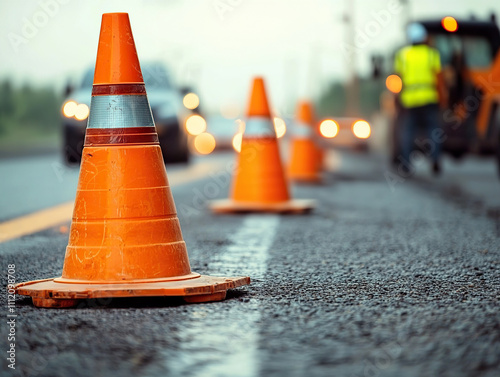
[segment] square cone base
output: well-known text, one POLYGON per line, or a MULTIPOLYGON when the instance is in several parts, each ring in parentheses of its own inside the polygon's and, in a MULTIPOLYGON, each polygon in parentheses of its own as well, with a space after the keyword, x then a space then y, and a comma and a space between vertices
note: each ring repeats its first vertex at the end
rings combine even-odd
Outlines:
POLYGON ((35 307, 53 308, 76 307, 81 300, 97 298, 152 297, 172 296, 181 297, 188 303, 198 303, 214 301, 220 301, 225 299, 227 290, 250 284, 250 277, 215 277, 202 275, 192 279, 172 281, 132 281, 128 283, 103 283, 93 284, 58 282, 53 279, 48 279, 21 283, 16 286, 16 293, 20 295, 31 296, 35 307))
POLYGON ((211 201, 209 204, 210 209, 215 213, 221 214, 226 213, 242 213, 257 212, 278 213, 301 214, 310 212, 315 206, 315 200, 307 199, 300 199, 290 200, 282 202, 268 203, 242 202, 229 199, 225 199, 223 200, 211 201))

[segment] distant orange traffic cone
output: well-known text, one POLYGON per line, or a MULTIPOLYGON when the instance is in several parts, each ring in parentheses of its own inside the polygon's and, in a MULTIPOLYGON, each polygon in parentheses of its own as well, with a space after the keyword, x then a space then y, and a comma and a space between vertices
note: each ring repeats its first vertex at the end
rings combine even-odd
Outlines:
POLYGON ((297 110, 296 123, 291 142, 291 150, 290 163, 288 167, 289 178, 294 181, 309 183, 317 183, 321 181, 322 150, 314 143, 315 129, 314 131, 315 124, 312 104, 308 102, 299 102, 297 110))
POLYGON ((82 299, 104 297, 183 296, 187 302, 219 301, 225 298, 226 290, 250 283, 249 277, 230 278, 202 276, 191 271, 185 243, 183 239, 160 148, 131 31, 128 13, 112 13, 103 15, 93 87, 91 107, 69 240, 61 277, 17 284, 17 293, 32 297, 35 307, 73 307, 82 299))
POLYGON ((231 212, 294 212, 299 213, 311 210, 315 202, 311 200, 290 200, 288 186, 281 162, 277 139, 266 95, 263 79, 259 77, 254 79, 242 142, 241 151, 238 156, 238 164, 233 177, 230 199, 211 202, 210 206, 214 212, 220 213, 231 212))

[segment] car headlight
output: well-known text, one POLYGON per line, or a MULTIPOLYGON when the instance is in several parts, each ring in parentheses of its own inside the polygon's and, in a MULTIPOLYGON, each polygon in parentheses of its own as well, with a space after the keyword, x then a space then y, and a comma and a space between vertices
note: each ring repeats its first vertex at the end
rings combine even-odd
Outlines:
POLYGON ((197 135, 194 140, 194 146, 197 152, 200 154, 206 155, 211 153, 215 148, 216 144, 216 141, 213 135, 209 133, 205 132, 204 132, 197 135))
POLYGON ((196 109, 199 105, 200 101, 199 102, 199 97, 194 93, 188 93, 184 96, 183 100, 183 104, 187 109, 192 110, 196 109))
POLYGON ((84 120, 88 118, 90 110, 87 104, 79 104, 72 100, 68 100, 70 101, 65 102, 62 109, 63 115, 68 118, 73 118, 73 117, 78 120, 84 120))
POLYGON ((277 117, 274 117, 273 122, 274 122, 274 126, 277 138, 281 138, 285 135, 286 131, 286 125, 285 121, 281 118, 277 117))
POLYGON ((191 135, 195 136, 205 132, 207 128, 207 124, 205 120, 202 116, 198 115, 192 115, 187 118, 185 126, 188 133, 191 135))
POLYGON ((234 150, 239 153, 241 150, 243 134, 242 132, 238 132, 233 136, 232 141, 232 145, 234 150))
POLYGON ((363 120, 359 120, 353 123, 352 130, 353 132, 356 137, 362 139, 368 139, 371 133, 371 129, 369 123, 363 120))
POLYGON ((327 120, 322 121, 320 125, 320 133, 323 137, 328 138, 333 138, 338 135, 339 130, 339 126, 337 122, 331 119, 327 119, 327 120))

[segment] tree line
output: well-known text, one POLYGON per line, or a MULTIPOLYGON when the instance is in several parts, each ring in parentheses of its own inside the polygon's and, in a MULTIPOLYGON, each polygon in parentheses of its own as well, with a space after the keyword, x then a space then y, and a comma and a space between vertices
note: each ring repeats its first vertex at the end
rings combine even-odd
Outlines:
POLYGON ((0 84, 0 137, 8 133, 13 132, 19 127, 31 130, 37 133, 55 132, 60 125, 60 112, 62 101, 61 94, 51 87, 36 87, 26 84, 19 86, 14 85, 9 79, 4 79, 0 84))

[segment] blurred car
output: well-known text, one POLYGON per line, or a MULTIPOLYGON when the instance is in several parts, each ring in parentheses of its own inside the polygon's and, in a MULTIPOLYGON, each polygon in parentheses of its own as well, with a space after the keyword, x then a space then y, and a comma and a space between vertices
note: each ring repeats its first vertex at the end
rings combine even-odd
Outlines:
MULTIPOLYGON (((173 86, 166 68, 161 63, 146 63, 141 65, 149 102, 153 115, 164 159, 166 163, 188 162, 189 158, 188 138, 185 129, 185 122, 191 111, 183 105, 183 97, 180 91, 173 86)), ((87 120, 89 112, 94 72, 92 68, 87 70, 80 85, 76 89, 67 88, 67 97, 64 102, 62 109, 63 143, 63 156, 66 163, 71 164, 80 162, 83 148, 87 120)))
POLYGON ((235 135, 239 129, 238 122, 233 119, 228 119, 221 116, 216 115, 212 116, 208 119, 208 124, 207 128, 210 133, 215 137, 216 143, 216 149, 223 150, 227 150, 233 148, 233 139, 235 135))
POLYGON ((328 139, 327 143, 336 147, 365 151, 369 149, 369 139, 371 135, 371 125, 363 119, 351 117, 335 117, 337 118, 326 119, 321 122, 319 126, 319 133, 322 137, 321 144, 324 144, 328 139))

